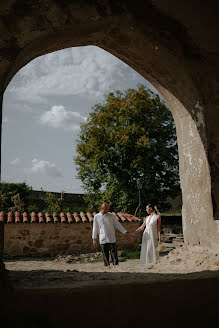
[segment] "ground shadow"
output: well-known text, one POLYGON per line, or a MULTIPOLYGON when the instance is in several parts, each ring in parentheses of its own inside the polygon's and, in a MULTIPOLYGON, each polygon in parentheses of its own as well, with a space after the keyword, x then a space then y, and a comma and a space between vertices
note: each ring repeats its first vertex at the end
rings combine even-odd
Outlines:
POLYGON ((176 274, 113 272, 79 272, 73 271, 67 272, 52 270, 37 270, 33 271, 9 271, 8 275, 12 289, 1 292, 1 303, 0 310, 2 321, 9 327, 38 327, 83 326, 96 327, 100 326, 109 327, 122 325, 135 326, 148 324, 157 327, 212 327, 214 320, 219 320, 218 309, 219 281, 219 272, 207 271, 184 274, 176 274))
MULTIPOLYGON (((115 272, 111 271, 107 272, 98 272, 78 271, 77 269, 59 270, 50 270, 38 269, 40 270, 24 271, 8 271, 8 275, 11 287, 15 290, 24 289, 64 289, 71 289, 84 287, 103 286, 109 285, 112 286, 118 284, 123 285, 136 284, 145 284, 168 283, 173 281, 204 280, 202 279, 211 280, 219 280, 219 271, 204 271, 181 274, 183 273, 168 273, 138 272, 115 272)), ((109 270, 113 269, 112 265, 109 270)))

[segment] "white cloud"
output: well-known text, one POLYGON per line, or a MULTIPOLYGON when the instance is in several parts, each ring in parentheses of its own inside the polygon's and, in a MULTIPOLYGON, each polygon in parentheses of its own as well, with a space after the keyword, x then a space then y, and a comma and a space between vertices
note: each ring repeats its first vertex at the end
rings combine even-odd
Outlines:
POLYGON ((41 123, 46 124, 55 128, 63 128, 69 130, 78 130, 80 129, 80 125, 81 123, 86 121, 86 117, 84 117, 79 113, 77 112, 67 111, 63 105, 58 106, 55 105, 48 111, 42 114, 41 119, 41 123))
POLYGON ((13 159, 15 160, 10 161, 10 164, 15 166, 19 164, 20 163, 20 159, 18 158, 13 159))
POLYGON ((32 161, 32 167, 27 169, 25 169, 25 172, 30 174, 37 173, 44 174, 50 177, 56 178, 57 177, 61 177, 62 175, 60 171, 57 168, 55 164, 48 162, 50 161, 40 160, 34 158, 32 161))
POLYGON ((116 89, 125 89, 135 84, 140 80, 145 81, 140 75, 123 62, 103 49, 93 46, 87 46, 85 47, 78 47, 70 48, 54 52, 37 58, 33 60, 20 70, 15 76, 8 87, 7 91, 13 94, 17 99, 33 103, 46 102, 47 95, 72 96, 82 96, 88 98, 102 97, 105 94, 116 89))

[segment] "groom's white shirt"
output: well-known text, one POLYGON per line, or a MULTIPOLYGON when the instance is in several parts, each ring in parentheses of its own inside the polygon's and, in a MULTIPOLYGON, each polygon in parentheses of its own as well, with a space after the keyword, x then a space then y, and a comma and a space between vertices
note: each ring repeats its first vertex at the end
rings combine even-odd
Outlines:
POLYGON ((109 212, 105 214, 103 214, 100 212, 94 216, 93 227, 92 238, 96 240, 98 233, 99 235, 99 240, 100 244, 111 243, 115 243, 116 241, 115 232, 115 228, 124 234, 128 231, 124 229, 122 225, 118 222, 117 218, 113 214, 109 212))

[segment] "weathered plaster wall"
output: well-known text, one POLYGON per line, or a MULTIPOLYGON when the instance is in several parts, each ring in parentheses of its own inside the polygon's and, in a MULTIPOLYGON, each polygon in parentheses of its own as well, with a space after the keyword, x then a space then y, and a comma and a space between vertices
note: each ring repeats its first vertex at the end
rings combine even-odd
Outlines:
POLYGON ((190 111, 195 114, 193 118, 182 104, 182 103, 166 90, 158 85, 157 84, 157 89, 161 92, 171 109, 176 124, 179 153, 179 163, 183 203, 182 211, 184 239, 188 244, 198 244, 215 249, 219 251, 219 221, 213 219, 213 212, 211 194, 211 183, 210 170, 206 150, 206 142, 204 145, 200 138, 199 130, 202 129, 202 136, 205 137, 205 129, 204 108, 197 102, 190 105, 195 108, 190 111))
MULTIPOLYGON (((64 224, 59 223, 55 224, 29 224, 21 223, 19 224, 6 224, 5 227, 4 254, 12 256, 45 255, 54 255, 63 253, 86 252, 94 251, 95 249, 92 245, 92 223, 64 224)), ((140 241, 140 236, 138 235, 129 241, 126 236, 116 231, 117 244, 119 249, 138 248, 140 241)), ((122 223, 125 229, 130 232, 135 231, 139 225, 139 223, 122 223)))

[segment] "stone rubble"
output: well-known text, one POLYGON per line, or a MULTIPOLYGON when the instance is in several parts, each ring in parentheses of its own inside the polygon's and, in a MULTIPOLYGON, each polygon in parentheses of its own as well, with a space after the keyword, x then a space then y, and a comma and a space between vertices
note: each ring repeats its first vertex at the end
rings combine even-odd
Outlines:
POLYGON ((55 262, 64 263, 89 263, 100 261, 102 260, 102 253, 100 252, 96 252, 94 253, 87 253, 66 255, 58 255, 58 256, 55 260, 55 262))

